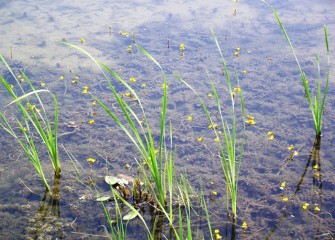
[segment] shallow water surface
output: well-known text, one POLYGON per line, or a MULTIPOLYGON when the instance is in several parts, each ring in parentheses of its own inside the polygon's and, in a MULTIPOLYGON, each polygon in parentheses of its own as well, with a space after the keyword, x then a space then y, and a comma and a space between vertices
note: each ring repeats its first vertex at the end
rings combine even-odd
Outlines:
MULTIPOLYGON (((158 144, 163 75, 157 67, 133 46, 130 54, 127 48, 135 42, 152 54, 162 66, 168 79, 167 121, 171 121, 173 128, 173 142, 176 147, 175 174, 185 173, 196 190, 200 188, 200 178, 210 212, 213 229, 219 229, 224 239, 330 239, 335 238, 335 182, 334 95, 333 52, 331 52, 330 79, 321 140, 315 137, 312 117, 293 55, 269 6, 260 1, 179 1, 157 0, 127 1, 42 1, 36 2, 19 1, 0 1, 0 33, 2 37, 0 51, 17 76, 22 69, 38 89, 41 80, 46 88, 56 94, 59 102, 59 138, 62 172, 61 179, 53 179, 52 167, 42 146, 38 148, 44 154, 43 165, 48 181, 53 187, 53 195, 46 194, 40 180, 17 143, 1 129, 0 184, 0 239, 104 239, 110 230, 101 204, 95 200, 98 191, 108 193, 110 189, 104 181, 104 175, 124 174, 134 176, 138 173, 135 158, 140 161, 136 148, 105 112, 101 108, 92 105, 92 97, 82 94, 84 86, 110 106, 117 114, 121 114, 102 75, 94 63, 80 52, 60 43, 61 40, 76 44, 110 67, 126 80, 135 77, 137 81, 132 85, 141 98, 158 144), (233 87, 237 87, 234 71, 238 74, 244 97, 246 114, 253 115, 257 124, 246 127, 245 145, 239 181, 237 226, 233 226, 225 210, 225 185, 214 134, 208 127, 209 123, 196 96, 172 74, 177 73, 198 91, 215 117, 215 100, 207 96, 212 93, 210 80, 214 81, 219 91, 227 121, 230 120, 231 105, 219 53, 211 34, 211 28, 215 31, 231 76, 233 87), (245 233, 240 226, 244 221, 249 225, 245 233), (286 148, 294 144, 297 156, 286 148), (302 209, 302 204, 310 203, 309 212, 302 209), (185 45, 184 57, 181 57, 180 43, 185 45), (268 131, 274 132, 274 140, 268 140, 268 131), (97 161, 91 165, 86 161, 90 156, 97 161), (284 191, 279 188, 285 180, 286 186, 284 191), (77 76, 78 86, 71 83, 77 76), (194 118, 190 123, 187 119, 189 114, 194 118), (233 54, 240 47, 238 58, 233 54), (198 141, 197 137, 204 137, 203 143, 198 141), (321 209, 317 212, 313 211, 316 205, 321 209), (88 124, 91 119, 95 120, 95 124, 88 124), (72 154, 72 160, 66 151, 72 154)), ((334 45, 335 20, 333 14, 335 6, 331 0, 317 1, 269 1, 277 11, 286 28, 311 87, 311 92, 315 95, 318 75, 315 54, 319 53, 322 80, 326 78, 327 62, 323 31, 323 25, 327 24, 331 51, 334 45)), ((167 221, 155 219, 156 212, 146 205, 140 210, 150 229, 155 229, 157 239, 171 238, 167 221)), ((192 227, 194 239, 210 239, 204 213, 195 200, 192 227)), ((129 222, 126 239, 142 239, 148 233, 138 218, 129 222)), ((1 86, 1 111, 9 115, 16 112, 13 106, 5 107, 11 100, 1 86)), ((2 63, 0 72, 12 85, 16 82, 2 63)), ((127 90, 115 80, 116 91, 125 94, 127 90)), ((105 207, 113 215, 115 202, 108 202, 105 207)), ((43 101, 50 106, 53 99, 43 94, 43 101)), ((138 103, 128 100, 138 111, 138 103)), ((240 101, 236 99, 236 108, 240 108, 240 101)))

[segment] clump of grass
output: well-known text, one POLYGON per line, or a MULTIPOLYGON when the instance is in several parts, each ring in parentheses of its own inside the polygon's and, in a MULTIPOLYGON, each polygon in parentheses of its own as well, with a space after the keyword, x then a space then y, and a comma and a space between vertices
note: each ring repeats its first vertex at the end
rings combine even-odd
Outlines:
MULTIPOLYGON (((219 142, 220 159, 221 165, 226 182, 227 196, 229 196, 231 209, 234 220, 236 220, 237 213, 236 212, 237 200, 238 180, 243 152, 244 142, 244 137, 238 153, 237 152, 237 118, 235 108, 235 103, 233 90, 226 63, 224 59, 218 42, 215 34, 212 30, 213 37, 221 56, 223 67, 230 96, 232 109, 232 116, 231 129, 229 126, 223 115, 220 99, 217 90, 213 81, 211 83, 213 94, 221 122, 221 126, 223 135, 219 136, 218 132, 214 127, 213 129, 217 138, 221 140, 219 142)), ((211 115, 204 101, 194 88, 185 81, 177 74, 175 72, 175 76, 189 88, 190 88, 200 101, 207 118, 212 126, 214 125, 211 115)), ((241 106, 243 122, 243 133, 245 129, 244 110, 244 103, 242 93, 240 89, 239 94, 241 102, 241 106)), ((229 209, 229 200, 227 197, 227 209, 229 209)), ((237 82, 239 83, 236 71, 237 82)))
MULTIPOLYGON (((167 200, 167 191, 168 185, 171 181, 173 172, 173 159, 169 154, 166 147, 165 137, 166 125, 167 88, 167 81, 165 73, 159 63, 145 50, 141 46, 136 45, 139 50, 159 67, 163 74, 163 92, 160 119, 160 123, 159 140, 158 144, 154 142, 154 137, 152 133, 152 129, 141 101, 136 92, 122 77, 103 63, 99 62, 89 53, 83 49, 75 45, 65 42, 61 42, 64 44, 72 47, 87 55, 99 68, 103 74, 109 86, 110 90, 115 98, 122 112, 123 113, 119 116, 96 96, 90 93, 93 98, 97 102, 128 137, 140 153, 142 159, 135 159, 140 163, 145 162, 148 167, 150 174, 149 178, 142 167, 147 186, 151 189, 158 205, 162 209, 166 206, 167 200), (140 109, 140 113, 137 113, 117 92, 114 85, 109 77, 104 70, 105 70, 116 80, 122 84, 127 88, 138 103, 140 109), (154 181, 154 185, 150 183, 154 181)), ((143 164, 137 164, 140 166, 143 164)))
POLYGON ((1 121, 0 126, 8 133, 19 143, 26 155, 37 171, 47 190, 51 190, 45 178, 40 161, 40 157, 36 145, 36 133, 40 138, 44 146, 46 147, 53 166, 54 171, 56 176, 60 176, 61 170, 60 162, 58 152, 58 106, 56 96, 49 91, 44 89, 36 90, 27 76, 22 71, 21 74, 23 80, 28 83, 31 91, 28 93, 25 92, 19 81, 3 57, 0 54, 0 58, 16 81, 22 95, 18 97, 13 88, 12 84, 11 86, 4 77, 0 75, 0 81, 12 98, 14 100, 6 106, 16 104, 18 107, 20 117, 15 117, 17 126, 13 127, 4 113, 0 113, 1 121), (46 109, 39 95, 42 92, 46 92, 52 95, 53 101, 54 113, 53 122, 48 118, 46 109), (38 104, 34 104, 28 98, 35 97, 35 101, 37 100, 38 104), (16 132, 17 127, 21 130, 16 132))
MULTIPOLYGON (((314 124, 315 132, 317 136, 321 136, 323 115, 328 91, 329 78, 330 76, 329 71, 329 67, 328 68, 325 87, 324 86, 323 94, 321 94, 321 83, 320 64, 319 59, 317 54, 316 57, 316 61, 318 69, 318 80, 317 91, 316 96, 312 97, 311 95, 309 86, 307 78, 303 70, 302 69, 297 56, 294 48, 287 33, 283 24, 274 8, 271 6, 272 10, 291 49, 299 69, 301 78, 308 101, 313 118, 314 124)), ((328 65, 329 66, 329 44, 327 30, 326 26, 324 24, 324 33, 327 53, 327 57, 328 65)))

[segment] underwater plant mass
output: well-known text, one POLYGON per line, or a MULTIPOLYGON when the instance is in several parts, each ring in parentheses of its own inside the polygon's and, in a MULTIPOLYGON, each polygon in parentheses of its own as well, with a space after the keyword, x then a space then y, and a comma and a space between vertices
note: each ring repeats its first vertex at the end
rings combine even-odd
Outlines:
POLYGON ((318 3, 302 3, 291 0, 277 1, 212 1, 208 3, 199 0, 178 2, 164 0, 115 2, 97 1, 93 4, 88 2, 47 1, 30 5, 20 0, 0 3, 1 32, 6 40, 0 46, 0 97, 0 137, 2 154, 0 158, 0 201, 0 239, 283 239, 335 239, 335 233, 334 120, 335 112, 332 105, 335 99, 333 54, 335 23, 331 9, 332 1, 324 0, 318 3))

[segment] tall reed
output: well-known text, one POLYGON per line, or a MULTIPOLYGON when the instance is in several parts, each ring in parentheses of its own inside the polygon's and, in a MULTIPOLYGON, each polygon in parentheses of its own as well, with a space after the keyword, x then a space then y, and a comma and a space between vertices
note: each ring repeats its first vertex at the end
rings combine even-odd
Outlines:
POLYGON ((271 8, 277 20, 286 39, 291 49, 299 69, 301 78, 308 101, 311 112, 313 117, 315 132, 317 136, 321 136, 322 126, 322 121, 326 100, 330 75, 329 70, 329 44, 327 30, 326 26, 323 27, 327 53, 328 68, 327 71, 326 83, 322 95, 321 92, 321 81, 320 64, 319 59, 317 54, 316 56, 316 60, 318 71, 318 78, 317 91, 316 96, 312 97, 311 95, 309 86, 307 78, 300 64, 294 48, 287 33, 283 24, 274 8, 270 5, 271 8))
POLYGON ((12 85, 2 76, 0 74, 0 81, 12 98, 14 100, 7 105, 16 104, 18 107, 20 117, 16 118, 17 124, 23 135, 23 140, 21 137, 2 112, 1 117, 2 120, 1 127, 12 136, 20 145, 38 172, 47 190, 50 190, 43 173, 39 158, 39 154, 36 148, 34 137, 37 134, 46 148, 52 164, 54 171, 57 176, 60 176, 61 170, 60 162, 58 152, 58 105, 56 96, 46 89, 36 90, 31 82, 24 72, 21 71, 22 78, 29 86, 30 92, 26 93, 23 88, 19 79, 15 75, 3 57, 0 54, 0 58, 17 83, 16 89, 18 86, 21 96, 18 96, 12 85), (49 119, 47 112, 41 99, 39 93, 46 92, 52 95, 53 101, 53 120, 49 119), (35 97, 34 101, 39 104, 33 104, 31 100, 28 99, 35 97))
MULTIPOLYGON (((219 96, 213 80, 211 83, 213 94, 221 122, 221 127, 223 134, 221 138, 217 130, 214 127, 213 129, 217 138, 220 139, 219 143, 220 161, 222 169, 226 182, 227 196, 230 195, 227 199, 227 209, 229 209, 229 200, 230 198, 230 204, 233 217, 235 221, 237 214, 236 212, 238 184, 238 180, 242 158, 244 143, 244 137, 238 153, 237 151, 237 118, 235 108, 235 103, 231 81, 225 60, 224 59, 218 42, 215 34, 212 30, 213 37, 221 56, 222 63, 230 96, 232 109, 231 113, 232 117, 231 126, 231 130, 228 123, 223 116, 222 108, 219 96)), ((189 88, 190 88, 200 101, 206 116, 212 126, 214 125, 213 119, 204 101, 194 88, 185 81, 177 74, 175 72, 175 76, 189 88)), ((243 125, 243 134, 245 129, 244 114, 244 103, 242 91, 238 91, 240 96, 243 125)), ((238 84, 239 82, 236 71, 235 72, 238 84)))

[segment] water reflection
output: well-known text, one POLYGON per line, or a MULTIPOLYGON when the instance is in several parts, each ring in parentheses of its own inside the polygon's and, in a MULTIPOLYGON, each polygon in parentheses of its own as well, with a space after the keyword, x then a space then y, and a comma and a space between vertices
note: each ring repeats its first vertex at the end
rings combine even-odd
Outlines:
POLYGON ((44 239, 50 236, 57 236, 57 238, 62 238, 63 234, 62 227, 61 215, 60 202, 60 176, 55 175, 54 180, 53 187, 51 192, 45 191, 44 195, 42 199, 41 204, 36 213, 34 219, 30 219, 30 225, 27 229, 27 235, 33 239, 44 239))

